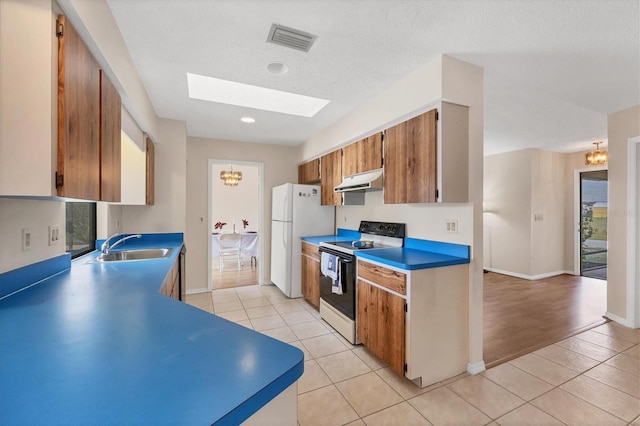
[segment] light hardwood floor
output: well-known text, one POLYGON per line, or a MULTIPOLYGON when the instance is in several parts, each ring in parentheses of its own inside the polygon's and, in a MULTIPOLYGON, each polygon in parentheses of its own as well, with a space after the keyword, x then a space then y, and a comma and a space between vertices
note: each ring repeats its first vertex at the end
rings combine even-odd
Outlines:
POLYGON ((217 257, 212 261, 212 287, 214 290, 219 289, 240 287, 259 284, 257 260, 252 266, 250 258, 245 258, 241 269, 238 269, 235 262, 226 262, 222 271, 219 270, 217 257))
POLYGON ((603 316, 606 310, 606 281, 570 275, 562 275, 541 280, 531 281, 489 272, 484 275, 484 360, 487 368, 497 365, 556 342, 608 321, 603 316))

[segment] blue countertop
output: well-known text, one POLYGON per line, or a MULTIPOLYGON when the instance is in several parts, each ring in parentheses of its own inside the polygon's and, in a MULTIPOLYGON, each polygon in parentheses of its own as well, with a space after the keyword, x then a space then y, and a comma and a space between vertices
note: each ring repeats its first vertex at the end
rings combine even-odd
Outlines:
MULTIPOLYGON (((23 424, 238 424, 245 420, 298 379, 303 371, 303 353, 297 348, 160 294, 159 289, 179 254, 182 240, 145 236, 140 240, 130 240, 115 250, 130 248, 171 247, 175 250, 169 258, 127 262, 87 263, 97 252, 75 260, 72 267, 0 300, 0 425, 23 424)), ((2 274, 6 285, 7 278, 16 279, 15 275, 2 274)))
MULTIPOLYGON (((394 248, 358 250, 354 252, 357 257, 374 261, 406 270, 415 270, 463 264, 470 264, 470 247, 466 245, 410 238, 404 238, 404 247, 394 248)), ((302 237, 303 241, 309 242, 317 245, 321 242, 333 242, 360 238, 360 234, 350 230, 344 230, 338 229, 338 235, 309 237, 302 237)))
POLYGON ((374 261, 406 270, 414 270, 448 266, 470 263, 469 259, 438 253, 408 248, 402 247, 401 248, 379 249, 373 249, 360 251, 355 254, 360 258, 374 261))

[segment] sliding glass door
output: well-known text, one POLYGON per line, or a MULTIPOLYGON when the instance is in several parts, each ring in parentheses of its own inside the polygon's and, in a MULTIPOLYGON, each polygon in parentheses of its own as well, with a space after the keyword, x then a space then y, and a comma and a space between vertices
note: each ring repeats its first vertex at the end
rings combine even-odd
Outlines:
POLYGON ((580 258, 580 272, 582 276, 606 280, 607 276, 607 230, 608 208, 608 170, 580 172, 580 235, 581 239, 580 258))

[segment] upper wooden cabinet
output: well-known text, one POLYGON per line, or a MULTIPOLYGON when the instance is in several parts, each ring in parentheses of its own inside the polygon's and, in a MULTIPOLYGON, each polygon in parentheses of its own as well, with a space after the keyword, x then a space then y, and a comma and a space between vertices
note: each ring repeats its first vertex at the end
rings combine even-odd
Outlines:
POLYGON ((468 142, 469 138, 468 125, 468 107, 442 102, 438 110, 434 109, 390 128, 385 131, 384 152, 384 200, 385 204, 445 202, 465 202, 469 201, 468 184, 468 142))
POLYGON ((298 184, 311 184, 320 182, 320 159, 319 158, 307 162, 298 166, 298 184))
POLYGON ((100 200, 100 88, 100 67, 89 50, 70 23, 61 15, 58 19, 58 145, 57 191, 59 196, 92 200, 100 200))
POLYGON ((100 173, 101 177, 100 196, 100 201, 117 201, 121 200, 121 99, 119 94, 111 82, 101 69, 100 74, 100 101, 101 129, 100 134, 101 156, 100 173))
POLYGON ((343 176, 348 176, 364 172, 381 168, 383 164, 382 159, 382 132, 370 136, 364 139, 344 147, 343 148, 342 172, 343 176))
POLYGON ((436 186, 437 172, 437 131, 438 113, 435 109, 387 129, 385 134, 384 171, 384 204, 413 203, 437 202, 436 186))
POLYGON ((120 97, 112 84, 100 69, 99 65, 73 27, 61 14, 57 22, 58 48, 58 166, 56 178, 57 195, 65 197, 91 200, 120 201, 120 152, 121 104, 120 97))
POLYGON ((342 205, 342 194, 334 192, 334 188, 342 182, 342 150, 337 150, 321 157, 321 205, 342 205))

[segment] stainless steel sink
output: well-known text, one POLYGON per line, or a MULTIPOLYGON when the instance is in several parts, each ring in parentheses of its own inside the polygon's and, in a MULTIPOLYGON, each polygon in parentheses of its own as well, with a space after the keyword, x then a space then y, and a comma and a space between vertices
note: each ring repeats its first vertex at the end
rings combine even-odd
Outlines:
POLYGON ((90 261, 90 263, 96 263, 120 261, 127 261, 144 260, 161 258, 165 258, 170 256, 174 248, 161 248, 159 249, 144 249, 128 250, 114 251, 107 254, 102 254, 90 261))

